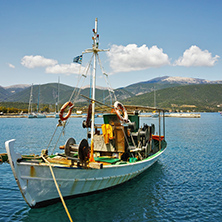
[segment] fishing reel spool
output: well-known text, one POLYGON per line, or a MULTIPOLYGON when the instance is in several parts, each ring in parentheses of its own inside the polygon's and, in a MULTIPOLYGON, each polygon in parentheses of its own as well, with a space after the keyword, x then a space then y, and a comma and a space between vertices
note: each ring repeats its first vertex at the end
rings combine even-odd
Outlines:
POLYGON ((86 162, 88 158, 89 148, 88 140, 84 139, 79 144, 76 144, 76 142, 74 138, 70 138, 66 141, 65 146, 65 152, 66 156, 71 157, 78 153, 78 157, 80 161, 82 164, 86 162))

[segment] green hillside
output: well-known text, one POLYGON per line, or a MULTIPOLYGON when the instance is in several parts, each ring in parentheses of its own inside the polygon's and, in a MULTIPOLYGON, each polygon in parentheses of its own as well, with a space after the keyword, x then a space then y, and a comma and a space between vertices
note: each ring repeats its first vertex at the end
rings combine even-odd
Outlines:
MULTIPOLYGON (((56 83, 47 83, 49 84, 39 85, 34 85, 33 87, 33 91, 32 96, 33 94, 32 103, 34 104, 38 102, 38 96, 40 104, 55 104, 57 100, 58 88, 58 84, 56 83)), ((2 102, 6 102, 13 103, 11 102, 25 103, 29 103, 31 88, 30 86, 29 88, 27 88, 22 91, 7 97, 7 99, 2 99, 2 102)), ((67 101, 69 101, 75 87, 71 87, 60 83, 59 88, 59 104, 63 104, 67 101)), ((108 90, 106 90, 96 89, 96 98, 101 101, 108 100, 109 93, 108 90)), ((85 88, 80 91, 80 94, 82 94, 88 97, 90 96, 90 90, 89 88, 85 88)), ((82 102, 86 103, 86 99, 82 97, 79 95, 77 102, 82 102)), ((77 88, 74 95, 75 95, 79 92, 79 89, 77 88)), ((5 91, 3 90, 3 92, 7 92, 5 91)), ((119 93, 121 94, 121 90, 119 93)), ((73 97, 76 98, 75 96, 73 97)))
MULTIPOLYGON (((33 88, 33 103, 37 103, 38 99, 38 95, 39 97, 40 104, 41 103, 48 104, 52 103, 52 104, 56 102, 57 93, 57 89, 58 87, 57 83, 48 83, 50 84, 39 85, 34 85, 33 88)), ((31 87, 29 87, 18 93, 10 96, 7 98, 7 102, 20 102, 29 103, 30 94, 31 90, 31 87)), ((71 93, 73 90, 73 88, 69 86, 61 84, 60 85, 60 94, 61 98, 67 97, 72 94, 71 93), (68 93, 69 91, 69 95, 68 93)))
POLYGON ((142 93, 148 93, 154 91, 154 87, 156 91, 161 89, 173 87, 182 85, 178 83, 172 83, 174 84, 167 82, 147 82, 143 83, 144 82, 140 83, 133 84, 124 88, 126 91, 130 92, 135 95, 138 95, 142 93))
MULTIPOLYGON (((162 108, 170 110, 175 110, 208 111, 218 111, 222 109, 222 108, 216 106, 222 104, 222 84, 207 84, 187 85, 172 87, 174 86, 168 84, 168 88, 158 90, 158 83, 155 83, 156 95, 156 106, 162 108)), ((36 106, 38 100, 39 88, 40 90, 40 107, 48 106, 50 110, 54 109, 55 104, 57 100, 57 93, 58 83, 50 83, 39 86, 35 85, 33 88, 33 107, 37 107, 36 106)), ((128 104, 143 105, 154 106, 154 93, 152 90, 151 92, 136 96, 125 88, 115 89, 115 93, 118 100, 123 102, 123 104, 128 104)), ((11 107, 24 109, 25 107, 28 108, 31 87, 29 87, 20 92, 7 97, 7 100, 0 102, 0 106, 5 107, 11 108, 11 107)), ((60 106, 69 100, 74 88, 66 85, 60 84, 59 104, 60 106)), ((96 99, 107 104, 110 104, 109 94, 108 90, 96 89, 96 99)), ((83 106, 87 105, 87 101, 84 97, 79 96, 75 106, 83 106)), ((86 88, 81 90, 80 94, 82 94, 89 97, 90 93, 90 88, 86 88)), ((154 83, 149 83, 148 85, 152 88, 154 83)), ((3 95, 6 96, 4 90, 2 90, 3 95)), ((136 84, 138 88, 140 86, 136 84)), ((145 87, 142 84, 141 87, 145 87)), ((142 89, 145 91, 146 89, 142 89)), ((167 85, 163 86, 166 87, 167 85)))
POLYGON ((10 94, 6 91, 8 90, 6 90, 2 87, 0 85, 0 101, 4 100, 6 98, 8 98, 6 97, 10 94))
MULTIPOLYGON (((190 85, 168 88, 156 91, 156 103, 157 107, 168 109, 186 109, 182 106, 191 105, 197 106, 196 107, 189 110, 202 111, 217 111, 221 109, 216 106, 222 104, 222 84, 214 84, 216 85, 208 84, 204 84, 202 85, 190 85)), ((148 93, 123 100, 123 103, 127 104, 146 105, 150 106, 154 106, 154 92, 148 93)))

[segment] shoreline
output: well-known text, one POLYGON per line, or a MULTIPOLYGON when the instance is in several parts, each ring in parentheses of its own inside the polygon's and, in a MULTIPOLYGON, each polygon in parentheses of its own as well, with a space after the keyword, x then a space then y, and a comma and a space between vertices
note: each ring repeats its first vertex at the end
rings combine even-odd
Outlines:
MULTIPOLYGON (((182 118, 201 118, 201 114, 199 113, 171 113, 167 114, 166 112, 165 117, 182 118)), ((12 114, 10 115, 0 115, 0 118, 28 118, 28 116, 26 115, 20 115, 12 114)), ((86 118, 87 116, 87 114, 84 114, 80 115, 71 115, 70 118, 86 118)), ((57 118, 52 114, 49 114, 45 117, 40 119, 48 118, 57 118)), ((143 115, 139 115, 139 117, 151 117, 153 118, 151 114, 141 114, 143 115)), ((99 114, 97 117, 101 117, 103 116, 99 114)), ((39 119, 40 118, 33 118, 35 119, 39 119)), ((216 111, 215 113, 217 113, 216 111)))
MULTIPOLYGON (((24 115, 0 115, 0 118, 28 118, 28 116, 24 115)), ((43 118, 29 118, 32 119, 37 119, 52 118, 56 118, 56 117, 52 115, 49 115, 43 118)), ((70 116, 70 118, 82 118, 86 116, 80 115, 76 116, 78 115, 74 116, 70 116)))

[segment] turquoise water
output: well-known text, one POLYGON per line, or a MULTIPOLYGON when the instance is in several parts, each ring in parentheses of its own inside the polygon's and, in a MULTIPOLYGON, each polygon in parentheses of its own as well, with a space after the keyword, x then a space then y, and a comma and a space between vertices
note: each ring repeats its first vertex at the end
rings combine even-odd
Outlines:
MULTIPOLYGON (((88 196, 73 199, 65 201, 74 221, 111 221, 116 222, 141 221, 222 221, 222 116, 217 113, 203 113, 199 119, 166 118, 166 136, 168 144, 167 150, 153 166, 141 175, 130 181, 113 189, 88 196)), ((0 167, 0 221, 69 221, 61 203, 38 209, 30 209, 23 199, 18 188, 9 165, 3 163, 0 167)), ((40 153, 42 149, 47 147, 50 138, 54 131, 57 120, 52 118, 40 119, 6 119, 0 118, 0 153, 5 152, 4 141, 14 138, 16 139, 15 146, 17 151, 28 154, 33 153, 40 153)), ((70 137, 74 137, 78 143, 85 134, 85 130, 81 128, 82 118, 72 118, 68 125, 64 137, 62 135, 62 144, 70 137)), ((143 118, 143 121, 155 122, 155 119, 143 118)), ((49 150, 52 150, 55 140, 49 150)))

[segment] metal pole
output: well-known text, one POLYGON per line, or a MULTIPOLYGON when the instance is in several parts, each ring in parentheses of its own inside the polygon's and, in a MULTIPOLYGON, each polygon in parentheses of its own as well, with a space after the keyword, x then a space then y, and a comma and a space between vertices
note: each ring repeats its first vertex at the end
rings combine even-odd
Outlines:
POLYGON ((161 150, 161 114, 160 116, 161 113, 159 109, 159 150, 161 150))
POLYGON ((165 112, 163 110, 163 130, 164 140, 165 138, 165 112))
POLYGON ((94 150, 94 126, 95 118, 94 120, 95 114, 95 95, 96 77, 96 59, 98 47, 97 40, 97 17, 95 20, 95 27, 93 40, 93 49, 94 59, 93 68, 92 85, 92 113, 91 130, 91 151, 90 162, 94 162, 93 152, 94 150))
POLYGON ((91 130, 91 140, 93 140, 94 128, 94 124, 95 108, 95 90, 96 74, 96 52, 94 55, 94 63, 93 72, 93 76, 92 80, 93 80, 92 97, 92 115, 91 130))
MULTIPOLYGON (((58 95, 57 100, 57 109, 59 113, 59 97, 60 83, 60 77, 58 77, 58 87, 57 94, 58 92, 57 97, 58 95)), ((56 112, 57 114, 57 111, 56 112)))

